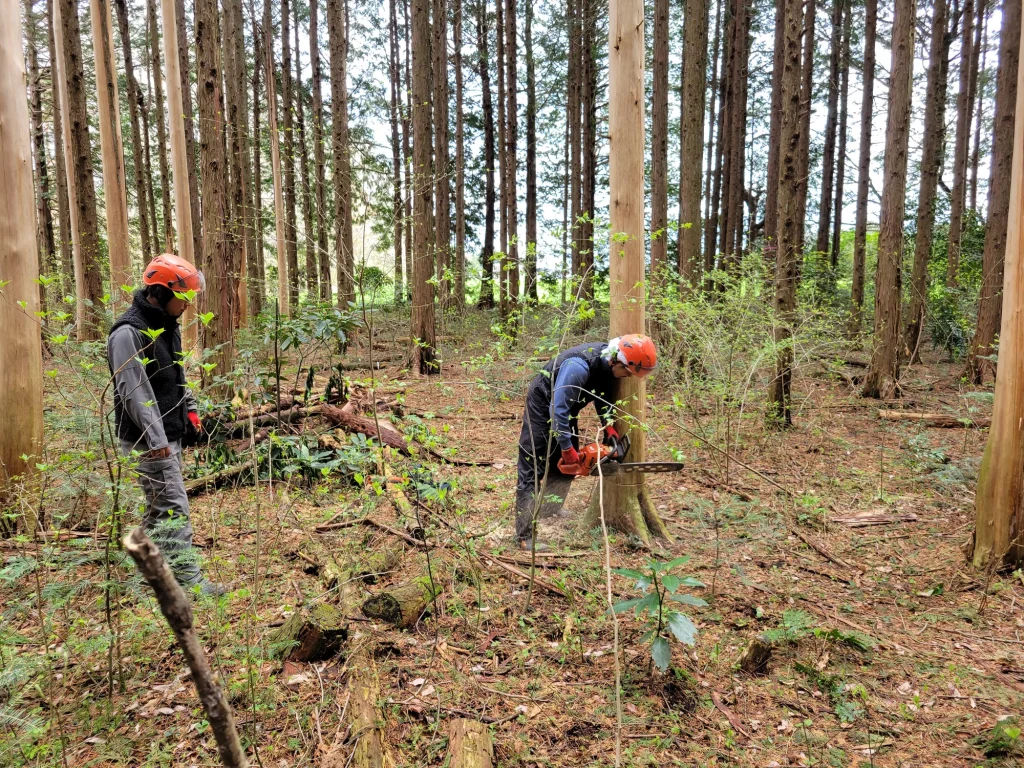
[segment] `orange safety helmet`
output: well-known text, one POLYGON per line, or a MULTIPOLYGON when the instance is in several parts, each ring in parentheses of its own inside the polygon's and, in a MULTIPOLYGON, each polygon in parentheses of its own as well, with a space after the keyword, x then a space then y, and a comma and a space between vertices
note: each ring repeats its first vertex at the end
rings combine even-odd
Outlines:
POLYGON ((657 366, 657 352, 654 342, 650 337, 640 334, 628 334, 612 340, 609 344, 615 346, 616 350, 615 359, 627 367, 632 375, 643 377, 649 374, 657 366))
POLYGON ((202 292, 205 288, 205 279, 201 271, 188 261, 173 254, 162 254, 155 257, 144 270, 143 281, 145 285, 160 285, 176 292, 182 292, 193 291, 197 293, 202 292))

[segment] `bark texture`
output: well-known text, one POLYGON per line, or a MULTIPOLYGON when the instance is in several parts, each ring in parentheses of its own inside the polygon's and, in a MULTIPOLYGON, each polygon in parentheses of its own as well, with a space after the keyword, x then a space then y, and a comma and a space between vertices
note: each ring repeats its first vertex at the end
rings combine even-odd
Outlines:
POLYGON ((684 67, 681 126, 680 203, 678 242, 678 263, 680 277, 696 288, 701 274, 700 236, 702 229, 700 225, 701 165, 704 131, 705 93, 707 89, 707 76, 708 0, 687 0, 684 21, 684 67))
POLYGON ((863 310, 866 255, 867 220, 867 207, 870 177, 871 155, 871 136, 873 117, 873 96, 875 72, 875 39, 877 23, 877 0, 865 0, 865 13, 862 97, 857 192, 855 214, 855 231, 851 293, 851 306, 850 332, 859 335, 863 324, 862 314, 863 310))

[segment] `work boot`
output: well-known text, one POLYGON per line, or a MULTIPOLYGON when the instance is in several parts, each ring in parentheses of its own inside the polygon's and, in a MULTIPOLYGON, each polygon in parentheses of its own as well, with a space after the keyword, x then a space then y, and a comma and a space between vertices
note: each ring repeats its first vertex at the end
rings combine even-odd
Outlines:
POLYGON ((535 545, 531 538, 521 539, 518 542, 520 550, 526 553, 530 553, 534 551, 539 552, 537 553, 550 551, 550 546, 538 541, 535 545))
POLYGON ((226 594, 230 590, 226 585, 211 581, 203 576, 199 581, 191 585, 182 585, 186 591, 195 596, 199 596, 217 598, 226 594))

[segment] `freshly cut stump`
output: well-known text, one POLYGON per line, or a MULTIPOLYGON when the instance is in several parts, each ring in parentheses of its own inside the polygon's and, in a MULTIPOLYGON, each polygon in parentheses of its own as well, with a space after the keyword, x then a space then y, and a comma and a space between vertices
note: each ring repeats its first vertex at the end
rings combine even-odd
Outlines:
POLYGON ((738 661, 741 669, 749 674, 763 676, 767 674, 772 652, 772 646, 759 637, 754 637, 738 661))
POLYGON ((479 721, 461 718, 452 720, 449 733, 450 739, 449 746, 450 764, 451 768, 492 768, 494 764, 494 755, 490 732, 487 726, 479 721))
POLYGON ((389 623, 399 627, 410 627, 417 621, 433 598, 430 579, 425 575, 412 580, 390 587, 367 599, 362 606, 363 613, 369 618, 389 623))
POLYGON ((339 652, 348 635, 348 622, 344 614, 337 606, 329 604, 318 604, 312 608, 299 610, 270 636, 271 645, 280 645, 289 644, 285 650, 281 651, 283 659, 289 661, 304 662, 326 660, 339 652))

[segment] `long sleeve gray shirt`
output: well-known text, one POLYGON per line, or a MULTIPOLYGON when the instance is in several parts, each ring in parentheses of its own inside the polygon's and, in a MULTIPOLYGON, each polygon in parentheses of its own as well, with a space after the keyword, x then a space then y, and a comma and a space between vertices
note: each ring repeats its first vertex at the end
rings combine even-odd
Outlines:
MULTIPOLYGON (((144 344, 141 334, 132 326, 122 325, 109 335, 107 346, 108 359, 114 374, 114 384, 123 405, 124 414, 138 426, 143 435, 147 450, 158 450, 169 445, 163 426, 162 417, 142 359, 144 344)), ((197 412, 197 406, 193 393, 186 387, 183 394, 188 411, 197 412)))

